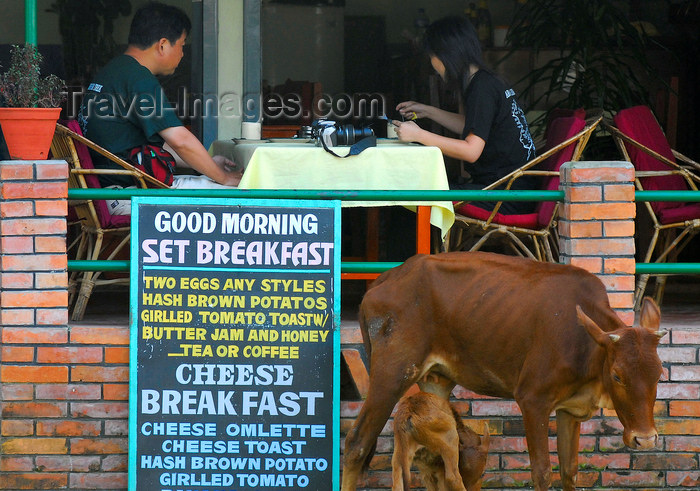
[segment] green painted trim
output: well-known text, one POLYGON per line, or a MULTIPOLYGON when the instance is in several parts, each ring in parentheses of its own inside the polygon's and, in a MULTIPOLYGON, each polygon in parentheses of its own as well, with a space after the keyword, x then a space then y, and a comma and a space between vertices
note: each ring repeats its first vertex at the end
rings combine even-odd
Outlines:
MULTIPOLYGON (((300 199, 341 199, 351 201, 421 201, 460 200, 469 201, 473 200, 494 201, 560 201, 564 199, 564 191, 506 190, 453 190, 447 191, 427 190, 265 190, 261 189, 249 190, 236 189, 226 190, 160 189, 84 189, 70 188, 68 192, 69 199, 127 199, 134 196, 157 196, 180 197, 266 198, 279 199, 295 198, 300 199)), ((700 191, 689 191, 635 191, 635 201, 667 201, 700 202, 700 191)))
MULTIPOLYGON (((700 274, 700 263, 636 263, 636 268, 635 272, 638 274, 700 274)), ((73 271, 129 271, 130 260, 68 260, 68 270, 73 271)), ((346 273, 380 273, 387 270, 402 264, 401 262, 353 262, 341 262, 341 272, 346 273)))
POLYGON ((37 9, 36 0, 25 0, 25 43, 30 44, 37 45, 37 9))
POLYGON ((636 263, 635 273, 639 274, 700 274, 700 263, 636 263))
POLYGON ((683 191, 670 191, 657 190, 653 191, 635 191, 635 201, 668 201, 691 202, 696 202, 700 201, 700 191, 693 191, 689 190, 683 191))
POLYGON ((455 201, 460 200, 469 201, 478 200, 501 201, 555 201, 564 199, 564 191, 496 190, 457 190, 453 191, 433 190, 275 190, 253 189, 219 189, 215 190, 205 189, 87 189, 69 188, 68 199, 128 199, 135 196, 235 198, 254 199, 262 198, 279 199, 339 199, 347 201, 455 201))

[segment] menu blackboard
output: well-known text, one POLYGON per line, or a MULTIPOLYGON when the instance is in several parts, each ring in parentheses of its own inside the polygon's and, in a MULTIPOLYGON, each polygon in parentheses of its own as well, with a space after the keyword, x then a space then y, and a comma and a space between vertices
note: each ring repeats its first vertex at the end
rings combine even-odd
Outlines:
POLYGON ((339 461, 340 202, 272 200, 260 201, 199 199, 195 198, 133 198, 132 203, 129 491, 217 491, 299 489, 322 490, 338 489, 339 461))

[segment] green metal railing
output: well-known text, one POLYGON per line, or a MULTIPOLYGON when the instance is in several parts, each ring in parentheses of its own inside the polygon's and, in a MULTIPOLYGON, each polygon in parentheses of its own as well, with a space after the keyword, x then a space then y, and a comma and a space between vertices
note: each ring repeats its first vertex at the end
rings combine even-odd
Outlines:
POLYGON ((314 199, 356 201, 455 201, 459 200, 470 201, 480 200, 499 201, 561 201, 564 197, 564 191, 489 190, 449 191, 425 190, 289 190, 241 189, 119 189, 83 189, 71 188, 68 192, 69 199, 128 199, 135 196, 197 197, 253 199, 314 199))
POLYGON ((25 43, 30 44, 37 45, 37 4, 36 0, 25 0, 25 43))
MULTIPOLYGON (((97 199, 129 199, 135 196, 197 197, 218 198, 261 199, 317 199, 351 201, 539 201, 563 201, 564 191, 488 190, 430 191, 420 190, 243 190, 238 189, 224 190, 156 189, 82 189, 70 188, 68 192, 68 198, 74 200, 97 199)), ((645 274, 700 274, 700 263, 636 263, 636 273, 645 274)), ((68 269, 72 271, 128 271, 130 262, 126 260, 68 260, 68 269)), ((700 202, 700 192, 692 191, 635 191, 635 201, 667 201, 700 202)), ((341 271, 345 273, 369 273, 382 272, 400 264, 400 262, 341 262, 341 271)))

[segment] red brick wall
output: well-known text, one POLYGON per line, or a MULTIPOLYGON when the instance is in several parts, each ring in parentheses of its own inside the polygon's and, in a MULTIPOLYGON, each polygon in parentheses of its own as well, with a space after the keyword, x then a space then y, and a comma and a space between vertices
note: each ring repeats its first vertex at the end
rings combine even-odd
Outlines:
MULTIPOLYGON (((658 387, 655 417, 661 441, 653 451, 633 451, 624 446, 622 439, 622 426, 613 411, 601 411, 599 415, 582 424, 580 441, 578 487, 584 489, 639 490, 700 489, 700 327, 689 329, 685 326, 673 328, 662 340, 658 351, 663 363, 664 375, 658 387)), ((514 401, 486 398, 457 387, 452 400, 467 424, 478 433, 482 434, 484 422, 488 422, 491 438, 489 456, 482 489, 504 489, 531 488, 528 454, 520 412, 514 401)), ((392 419, 385 427, 378 441, 377 450, 369 472, 364 475, 360 483, 361 489, 376 490, 391 488, 391 457, 393 448, 392 419)), ((341 402, 341 430, 343 437, 352 425, 362 405, 360 400, 341 402)), ((346 326, 341 330, 344 348, 361 350, 359 328, 355 326, 346 326)), ((550 458, 554 467, 553 486, 560 487, 557 471, 556 438, 556 423, 554 417, 550 421, 550 458)), ((414 484, 419 487, 420 480, 414 471, 414 484)))
POLYGON ((127 487, 126 470, 128 398, 128 328, 69 327, 68 323, 66 233, 67 191, 67 165, 63 161, 13 162, 0 163, 0 403, 0 489, 122 489, 127 487))

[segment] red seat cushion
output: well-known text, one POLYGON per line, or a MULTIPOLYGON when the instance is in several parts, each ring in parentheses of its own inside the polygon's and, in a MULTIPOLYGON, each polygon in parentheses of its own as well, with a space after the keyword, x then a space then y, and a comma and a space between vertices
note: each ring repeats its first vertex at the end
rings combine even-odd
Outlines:
MULTIPOLYGON (((547 131, 548 136, 545 151, 556 146, 580 132, 585 128, 585 119, 579 115, 557 118, 552 121, 547 131)), ((558 172, 563 164, 571 160, 576 146, 576 141, 548 158, 540 166, 543 170, 554 171, 558 172)), ((537 218, 537 222, 540 228, 546 227, 550 222, 556 206, 556 202, 543 201, 538 203, 536 208, 537 218)), ((558 175, 545 177, 542 188, 544 190, 559 190, 560 178, 558 175)))
POLYGON ((700 218, 700 203, 688 203, 678 207, 661 209, 658 213, 657 217, 660 223, 666 225, 666 224, 682 222, 689 220, 692 220, 700 218))
MULTIPOLYGON (((100 225, 104 228, 116 228, 129 226, 131 222, 131 215, 111 215, 108 210, 108 206, 105 200, 93 200, 93 201, 100 225)), ((82 168, 89 169, 94 169, 89 150, 85 145, 74 140, 74 145, 82 168)), ((82 136, 82 132, 78 123, 74 120, 58 121, 74 132, 82 136)), ((93 188, 100 189, 101 187, 97 176, 93 175, 84 175, 87 184, 89 188, 93 188)))
MULTIPOLYGON (((646 106, 636 106, 618 112, 614 117, 614 123, 621 132, 648 148, 674 162, 676 161, 668 141, 650 109, 646 106)), ((669 171, 670 167, 637 147, 626 143, 625 147, 636 170, 641 172, 648 171, 669 171)), ((648 177, 640 178, 640 182, 645 190, 688 190, 685 179, 677 175, 667 175, 669 176, 648 177)), ((652 202, 651 206, 657 215, 663 210, 685 206, 683 202, 652 202)))
MULTIPOLYGON (((497 213, 492 221, 493 223, 510 226, 515 226, 524 228, 533 229, 537 227, 537 214, 533 212, 528 214, 520 214, 514 215, 497 213)), ((492 212, 467 203, 454 210, 458 213, 465 216, 485 221, 490 216, 492 212)))
POLYGON ((552 122, 558 118, 567 117, 575 117, 580 119, 585 120, 586 116, 586 112, 584 108, 571 109, 561 108, 554 108, 548 112, 547 117, 547 124, 544 137, 545 142, 553 141, 550 136, 550 132, 552 128, 552 122))

